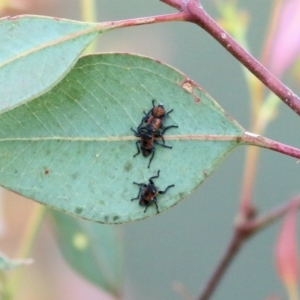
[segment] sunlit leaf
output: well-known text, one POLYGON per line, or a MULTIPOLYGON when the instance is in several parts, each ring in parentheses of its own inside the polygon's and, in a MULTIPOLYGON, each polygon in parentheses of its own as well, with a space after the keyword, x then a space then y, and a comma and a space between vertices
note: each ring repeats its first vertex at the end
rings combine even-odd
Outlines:
POLYGON ((85 23, 55 18, 35 16, 20 16, 18 17, 7 17, 0 19, 0 111, 5 111, 10 109, 34 98, 44 93, 56 84, 71 68, 77 60, 79 55, 92 40, 100 33, 100 29, 96 30, 98 25, 90 23, 85 23))
POLYGON ((122 264, 120 244, 119 238, 116 231, 117 228, 110 225, 104 225, 90 222, 71 217, 55 211, 50 211, 54 220, 55 232, 58 240, 58 244, 67 262, 80 274, 92 283, 102 288, 115 295, 120 294, 122 274, 122 264))

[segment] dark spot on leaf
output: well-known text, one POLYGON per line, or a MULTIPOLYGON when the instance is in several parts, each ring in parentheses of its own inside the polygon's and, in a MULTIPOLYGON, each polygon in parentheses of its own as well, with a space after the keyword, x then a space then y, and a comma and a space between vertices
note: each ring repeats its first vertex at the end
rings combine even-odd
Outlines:
POLYGON ((98 202, 99 205, 104 205, 106 203, 102 200, 101 200, 99 201, 98 202))
POLYGON ((206 171, 204 171, 202 172, 205 178, 209 176, 208 175, 206 171))
POLYGON ((71 176, 73 180, 76 180, 77 179, 79 174, 76 172, 71 175, 71 176))
POLYGON ((124 171, 128 172, 131 171, 132 167, 132 166, 131 162, 127 162, 124 167, 124 171))
POLYGON ((81 207, 77 207, 75 210, 76 215, 77 214, 81 214, 83 212, 83 208, 81 207))
POLYGON ((199 89, 201 88, 193 81, 190 78, 186 77, 186 79, 182 82, 181 82, 180 86, 194 97, 195 104, 196 103, 200 103, 201 101, 201 99, 199 97, 198 98, 194 92, 194 88, 199 89))
POLYGON ((45 169, 44 174, 47 175, 48 175, 50 171, 47 169, 45 169))
POLYGON ((116 221, 121 217, 117 216, 114 216, 113 219, 115 221, 116 221))
POLYGON ((191 94, 193 93, 193 87, 188 77, 181 85, 181 87, 191 94))
POLYGON ((240 143, 242 139, 239 135, 236 139, 236 142, 239 143, 240 143))
POLYGON ((180 199, 184 198, 184 193, 182 192, 179 193, 179 197, 180 199))

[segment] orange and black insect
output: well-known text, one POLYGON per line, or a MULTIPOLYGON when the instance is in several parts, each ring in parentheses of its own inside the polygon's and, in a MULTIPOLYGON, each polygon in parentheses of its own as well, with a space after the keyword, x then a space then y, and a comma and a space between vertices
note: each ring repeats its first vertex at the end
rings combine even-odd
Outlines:
POLYGON ((162 145, 160 146, 171 149, 173 147, 165 145, 165 141, 163 135, 165 131, 171 128, 177 128, 177 125, 163 126, 167 116, 173 111, 173 109, 167 112, 162 104, 155 106, 154 102, 154 98, 152 101, 153 108, 147 113, 144 112, 145 116, 143 117, 141 122, 137 128, 137 130, 131 129, 135 134, 136 137, 140 137, 140 141, 136 141, 137 152, 134 157, 142 151, 143 156, 149 156, 151 153, 152 155, 149 162, 148 167, 149 168, 152 161, 155 153, 155 149, 154 144, 162 145), (162 143, 157 142, 157 138, 162 138, 162 143), (143 124, 146 123, 146 125, 143 124))
POLYGON ((153 98, 152 103, 153 106, 152 109, 147 113, 144 112, 145 116, 143 119, 143 121, 139 127, 138 126, 138 131, 141 130, 145 130, 151 132, 157 136, 155 137, 161 137, 164 143, 163 135, 165 131, 171 128, 178 128, 178 126, 176 125, 163 126, 167 117, 173 110, 172 108, 168 113, 165 109, 162 103, 157 106, 155 106, 154 102, 155 100, 153 98), (141 126, 144 121, 146 124, 145 126, 141 126))
POLYGON ((164 140, 163 139, 163 144, 160 143, 155 139, 156 135, 148 131, 140 129, 141 123, 138 128, 138 132, 132 128, 131 129, 135 134, 136 137, 141 137, 139 138, 141 139, 136 142, 137 152, 133 157, 137 156, 142 150, 142 155, 146 157, 152 154, 149 161, 148 166, 149 169, 154 156, 156 148, 155 148, 154 144, 156 144, 166 148, 173 148, 170 146, 168 146, 164 144, 164 140), (140 148, 139 146, 140 143, 140 148))
POLYGON ((158 170, 157 175, 150 178, 149 179, 149 183, 147 184, 143 183, 139 183, 133 182, 135 184, 139 186, 140 186, 138 195, 136 198, 132 198, 131 201, 135 200, 139 200, 139 204, 142 206, 146 206, 144 213, 146 212, 149 206, 153 203, 154 203, 156 207, 157 213, 159 213, 159 211, 157 203, 157 195, 166 193, 166 191, 170 188, 175 186, 174 184, 170 185, 163 191, 158 191, 158 190, 153 181, 154 178, 158 178, 160 173, 160 170, 158 170))

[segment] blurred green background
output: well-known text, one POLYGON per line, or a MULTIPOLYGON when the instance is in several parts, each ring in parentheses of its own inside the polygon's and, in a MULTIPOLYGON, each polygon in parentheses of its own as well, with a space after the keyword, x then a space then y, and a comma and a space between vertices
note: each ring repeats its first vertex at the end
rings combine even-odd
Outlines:
MULTIPOLYGON (((231 236, 240 196, 246 147, 240 147, 233 151, 221 166, 195 193, 167 212, 146 220, 117 227, 121 229, 124 246, 125 300, 182 299, 175 290, 181 283, 193 296, 198 296, 225 250, 231 236)), ((249 128, 249 95, 240 64, 203 30, 192 24, 178 22, 127 28, 106 33, 97 40, 97 52, 128 52, 149 56, 173 66, 185 73, 204 88, 221 106, 245 128, 249 128)), ((272 294, 286 295, 278 279, 273 262, 273 250, 280 223, 278 222, 250 239, 233 263, 213 298, 217 300, 232 299, 241 299, 246 300, 263 299, 272 294)), ((36 263, 27 270, 28 275, 23 293, 18 299, 73 299, 109 299, 87 284, 82 286, 82 292, 67 294, 66 287, 72 291, 72 285, 80 286, 84 280, 71 276, 70 269, 63 264, 48 227, 44 225, 32 255, 36 263)), ((261 150, 254 194, 254 201, 261 213, 280 204, 299 192, 299 166, 294 159, 266 150, 261 150)), ((159 1, 139 0, 97 0, 97 21, 117 20, 175 12, 175 10, 159 1)), ((248 40, 253 55, 259 59, 266 32, 271 7, 274 1, 244 1, 239 1, 241 7, 248 11, 251 19, 248 40)), ((280 111, 276 119, 268 128, 264 136, 300 148, 299 132, 295 129, 300 122, 296 114, 284 105, 280 105, 280 111)), ((29 1, 31 6, 26 7, 25 13, 41 14, 80 20, 80 2, 75 0, 55 1, 29 1)), ((5 250, 18 245, 18 239, 12 242, 14 235, 4 235, 12 221, 9 216, 17 218, 26 214, 31 201, 23 199, 14 199, 14 206, 8 207, 11 198, 16 196, 8 192, 2 192, 4 200, 4 231, 0 247, 5 250)), ((214 18, 218 17, 214 1, 206 0, 201 3, 214 18)), ((294 92, 299 93, 299 84, 289 76, 285 76, 284 81, 294 92)))

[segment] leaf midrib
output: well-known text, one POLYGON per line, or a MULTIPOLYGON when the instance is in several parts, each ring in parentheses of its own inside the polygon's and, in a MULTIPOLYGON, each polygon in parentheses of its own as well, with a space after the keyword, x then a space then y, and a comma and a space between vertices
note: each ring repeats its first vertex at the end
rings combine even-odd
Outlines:
POLYGON ((89 33, 94 33, 92 32, 103 30, 103 28, 98 24, 91 28, 78 31, 74 32, 76 33, 68 34, 66 39, 66 36, 59 38, 32 48, 8 59, 0 63, 0 68, 3 68, 4 66, 20 59, 23 57, 28 56, 43 49, 49 48, 53 46, 61 44, 62 42, 66 42, 70 40, 75 39, 78 37, 85 35, 89 33))
MULTIPOLYGON (((49 137, 15 138, 6 138, 0 139, 0 142, 19 141, 55 141, 60 140, 64 141, 95 142, 112 142, 125 141, 138 140, 135 136, 105 137, 68 137, 54 136, 53 137, 49 137)), ((168 136, 164 136, 164 140, 204 140, 215 141, 213 140, 220 141, 235 141, 239 138, 240 139, 242 135, 170 135, 168 136)))

